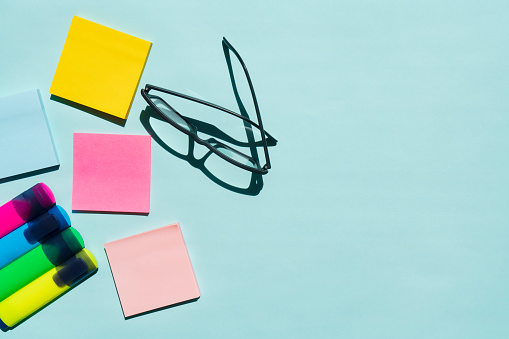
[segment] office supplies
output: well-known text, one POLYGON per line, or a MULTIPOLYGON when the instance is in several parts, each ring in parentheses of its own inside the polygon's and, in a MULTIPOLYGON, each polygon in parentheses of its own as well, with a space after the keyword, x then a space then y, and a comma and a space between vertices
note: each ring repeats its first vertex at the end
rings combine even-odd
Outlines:
POLYGON ((151 47, 151 42, 146 41, 84 19, 74 15, 72 20, 62 53, 49 92, 54 95, 91 108, 123 119, 127 118, 133 99, 151 47))
POLYGON ((151 138, 147 135, 124 135, 106 134, 74 133, 73 158, 73 182, 72 209, 82 211, 98 211, 128 213, 149 213, 150 208, 151 144, 151 138))
POLYGON ((71 225, 69 217, 63 208, 59 206, 55 206, 42 214, 14 230, 0 239, 0 269, 36 247, 48 237, 53 235, 65 229, 71 225))
POLYGON ((85 246, 82 237, 76 230, 71 227, 66 229, 46 240, 46 241, 1 269, 0 270, 0 301, 7 297, 54 267, 61 264, 72 256, 79 252, 85 246))
POLYGON ((41 100, 37 89, 28 91, 0 98, 0 157, 1 161, 0 172, 0 179, 10 180, 16 178, 20 175, 35 171, 46 169, 56 169, 59 163, 41 100))
POLYGON ((105 244, 105 248, 125 318, 131 316, 160 308, 199 298, 200 293, 179 224, 177 223, 171 225, 115 241, 105 244))
POLYGON ((0 238, 24 224, 28 221, 36 217, 54 205, 55 205, 55 199, 53 194, 49 187, 43 183, 39 183, 19 195, 10 201, 1 206, 0 207, 0 238))
POLYGON ((60 296, 95 272, 98 268, 96 258, 86 249, 82 249, 81 251, 63 263, 63 264, 53 268, 0 302, 0 329, 5 330, 14 326, 60 296))

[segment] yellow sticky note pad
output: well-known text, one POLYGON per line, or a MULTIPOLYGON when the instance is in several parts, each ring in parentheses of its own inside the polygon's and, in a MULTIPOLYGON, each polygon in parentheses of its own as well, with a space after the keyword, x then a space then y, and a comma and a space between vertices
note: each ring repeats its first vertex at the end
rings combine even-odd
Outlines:
POLYGON ((74 15, 50 90, 51 94, 123 119, 127 117, 143 71, 152 43, 84 19, 74 15))

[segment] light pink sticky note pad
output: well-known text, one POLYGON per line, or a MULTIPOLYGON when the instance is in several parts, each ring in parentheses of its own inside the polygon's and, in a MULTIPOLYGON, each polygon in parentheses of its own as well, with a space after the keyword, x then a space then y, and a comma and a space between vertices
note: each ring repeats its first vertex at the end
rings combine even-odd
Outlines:
POLYGON ((127 213, 149 213, 150 207, 151 148, 151 136, 142 135, 95 134, 91 133, 74 133, 73 144, 73 177, 72 210, 87 211, 97 211, 127 213))
POLYGON ((200 293, 179 224, 178 223, 105 244, 105 248, 125 318, 156 309, 199 298, 200 293))

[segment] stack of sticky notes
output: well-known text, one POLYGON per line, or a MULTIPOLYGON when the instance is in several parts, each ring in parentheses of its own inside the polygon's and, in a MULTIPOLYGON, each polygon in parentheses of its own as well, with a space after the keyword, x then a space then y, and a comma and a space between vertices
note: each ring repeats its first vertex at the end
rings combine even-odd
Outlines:
POLYGON ((151 155, 151 137, 147 135, 128 135, 81 133, 74 133, 73 144, 73 183, 72 210, 81 211, 94 211, 124 213, 149 214, 150 209, 151 155))
POLYGON ((198 299, 200 295, 199 289, 179 224, 177 223, 105 244, 105 248, 125 318, 127 318, 162 308, 198 299))
POLYGON ((15 178, 21 175, 46 169, 58 169, 59 163, 53 143, 50 131, 38 90, 32 90, 25 92, 0 98, 0 182, 15 178))
POLYGON ((97 270, 97 263, 93 255, 85 249, 83 240, 78 231, 71 227, 71 223, 68 215, 63 208, 57 206, 52 192, 45 184, 39 183, 0 207, 0 259, 0 329, 5 330, 12 327, 52 301, 85 278, 97 270))
POLYGON ((50 90, 53 95, 108 114, 126 120, 151 47, 151 43, 141 39, 81 18, 74 15, 50 90))

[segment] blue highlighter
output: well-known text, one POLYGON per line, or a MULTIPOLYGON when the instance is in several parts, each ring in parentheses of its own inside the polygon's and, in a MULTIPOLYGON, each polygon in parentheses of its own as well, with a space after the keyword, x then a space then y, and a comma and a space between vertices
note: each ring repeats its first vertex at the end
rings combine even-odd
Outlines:
POLYGON ((63 208, 59 206, 54 206, 52 208, 6 235, 0 239, 0 269, 41 244, 47 238, 71 226, 70 218, 63 208))

